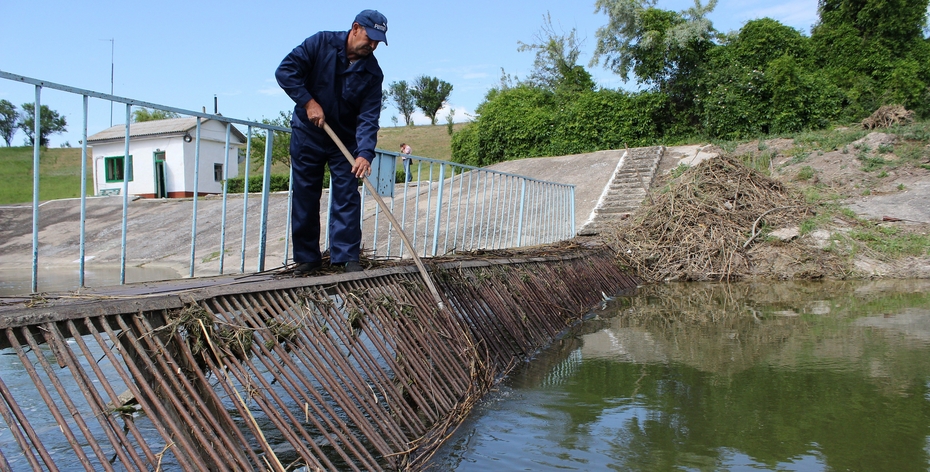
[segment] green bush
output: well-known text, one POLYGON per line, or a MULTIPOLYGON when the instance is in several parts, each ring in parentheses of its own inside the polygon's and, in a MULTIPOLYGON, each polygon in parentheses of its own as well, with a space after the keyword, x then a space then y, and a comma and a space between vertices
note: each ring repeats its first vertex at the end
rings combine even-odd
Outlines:
POLYGON ((530 157, 573 154, 646 145, 657 141, 661 136, 661 120, 656 118, 666 113, 668 108, 668 95, 655 92, 632 93, 612 90, 591 90, 556 93, 525 86, 500 91, 492 91, 478 109, 479 117, 474 123, 452 135, 452 155, 455 162, 477 166, 483 166, 507 160, 530 157))
POLYGON ((662 114, 668 106, 668 100, 666 95, 654 92, 631 93, 604 89, 605 90, 574 93, 560 97, 560 107, 556 113, 549 146, 552 155, 565 155, 591 152, 601 150, 643 146, 656 142, 660 136, 660 123, 656 116, 662 114))
POLYGON ((555 98, 552 92, 527 86, 520 86, 489 95, 490 98, 478 107, 479 118, 476 122, 477 144, 477 161, 474 165, 483 166, 507 160, 550 155, 550 135, 554 126, 555 98))
MULTIPOLYGON (((270 177, 270 192, 286 191, 289 190, 289 175, 281 174, 272 174, 270 177)), ((260 174, 249 177, 249 184, 248 193, 258 193, 262 192, 263 182, 263 178, 260 174)), ((243 189, 244 177, 236 177, 228 180, 228 193, 243 193, 243 189)), ((328 186, 328 173, 324 179, 324 187, 328 186)))
POLYGON ((475 166, 479 166, 478 147, 478 137, 477 130, 478 124, 473 122, 453 134, 451 141, 451 149, 452 161, 462 164, 475 166))

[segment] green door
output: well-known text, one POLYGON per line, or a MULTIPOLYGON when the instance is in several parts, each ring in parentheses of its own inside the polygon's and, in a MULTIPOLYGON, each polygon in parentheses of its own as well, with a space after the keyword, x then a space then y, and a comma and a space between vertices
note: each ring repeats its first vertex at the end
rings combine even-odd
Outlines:
POLYGON ((165 152, 155 152, 155 198, 167 198, 166 181, 166 177, 165 152))

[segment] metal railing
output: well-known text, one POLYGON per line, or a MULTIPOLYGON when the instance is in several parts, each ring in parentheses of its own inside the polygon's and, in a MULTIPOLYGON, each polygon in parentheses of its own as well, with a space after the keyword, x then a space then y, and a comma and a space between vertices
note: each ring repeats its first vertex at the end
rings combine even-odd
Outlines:
MULTIPOLYGON (((373 258, 404 258, 414 251, 425 258, 457 251, 507 248, 550 243, 574 236, 574 186, 542 181, 525 177, 410 155, 412 180, 394 184, 401 155, 378 149, 372 178, 378 181, 379 195, 362 194, 363 250, 373 258), (389 199, 389 206, 415 247, 406 249, 373 198, 389 199)), ((125 104, 124 156, 130 156, 132 106, 196 117, 196 131, 194 139, 194 181, 191 217, 189 276, 205 275, 206 265, 197 261, 198 241, 210 236, 198 228, 199 175, 201 163, 201 124, 206 120, 215 120, 226 125, 224 172, 228 172, 231 131, 235 125, 246 127, 246 156, 251 156, 253 134, 257 131, 266 137, 262 173, 263 178, 257 243, 252 243, 257 253, 255 271, 265 271, 269 232, 270 201, 275 197, 270 190, 274 131, 290 133, 289 128, 157 104, 68 86, 0 71, 0 78, 35 86, 32 222, 32 293, 38 292, 39 240, 40 111, 43 88, 81 97, 83 101, 81 156, 80 236, 78 281, 80 288, 85 286, 87 198, 88 102, 90 98, 125 104)), ((246 191, 240 196, 228 194, 228 178, 223 181, 220 233, 218 251, 218 274, 228 273, 225 263, 227 248, 227 200, 242 198, 239 274, 246 272, 249 195, 248 188, 250 166, 246 164, 244 179, 246 191)), ((122 203, 120 230, 119 284, 126 284, 126 267, 131 258, 127 251, 129 211, 129 172, 123 172, 121 193, 122 203)), ((282 265, 287 265, 289 258, 291 205, 288 198, 282 265)), ((329 244, 329 205, 327 201, 324 229, 323 248, 329 244)))
POLYGON ((538 180, 522 176, 416 156, 403 156, 397 153, 379 150, 374 161, 372 178, 380 195, 363 192, 363 248, 374 258, 404 258, 415 252, 422 257, 432 257, 457 252, 484 249, 501 249, 550 243, 570 238, 574 235, 574 186, 538 180), (407 248, 373 198, 383 198, 415 247, 407 248), (410 161, 410 181, 405 180, 405 173, 397 163, 405 157, 410 161), (402 182, 394 183, 395 177, 402 182))

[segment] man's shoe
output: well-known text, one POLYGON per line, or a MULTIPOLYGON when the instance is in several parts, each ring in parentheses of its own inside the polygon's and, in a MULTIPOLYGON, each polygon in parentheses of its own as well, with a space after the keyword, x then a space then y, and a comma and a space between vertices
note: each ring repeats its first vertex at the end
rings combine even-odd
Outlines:
POLYGON ((294 270, 294 276, 305 276, 310 275, 316 272, 322 268, 322 264, 319 260, 315 262, 308 262, 298 263, 294 270))
POLYGON ((361 264, 357 261, 350 261, 344 264, 344 272, 360 272, 364 270, 361 264))

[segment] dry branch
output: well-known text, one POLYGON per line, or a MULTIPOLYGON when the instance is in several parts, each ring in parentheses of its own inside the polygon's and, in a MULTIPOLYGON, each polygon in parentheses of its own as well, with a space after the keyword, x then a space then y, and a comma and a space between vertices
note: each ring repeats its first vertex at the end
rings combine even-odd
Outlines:
POLYGON ((795 225, 813 212, 801 196, 794 193, 778 182, 729 157, 720 157, 705 161, 684 173, 655 195, 653 204, 643 207, 634 215, 632 227, 618 227, 616 238, 619 260, 650 280, 732 280, 748 275, 752 264, 751 253, 757 225, 773 228, 795 225), (787 208, 794 211, 774 211, 787 208))

